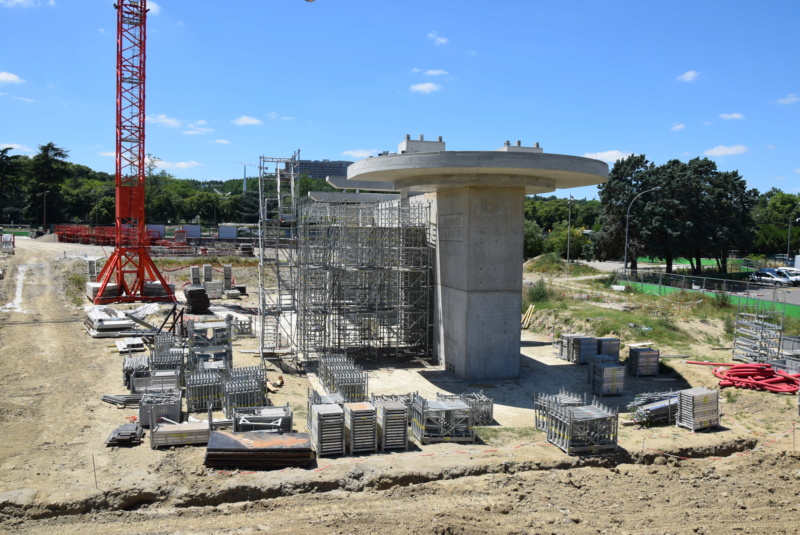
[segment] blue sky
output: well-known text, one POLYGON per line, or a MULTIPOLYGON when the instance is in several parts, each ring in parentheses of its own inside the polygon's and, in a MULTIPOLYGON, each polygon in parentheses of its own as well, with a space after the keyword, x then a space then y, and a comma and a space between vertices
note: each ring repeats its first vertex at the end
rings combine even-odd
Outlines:
MULTIPOLYGON (((800 193, 800 2, 686 1, 659 2, 607 1, 534 2, 530 0, 487 1, 289 0, 161 0, 148 3, 147 152, 161 158, 163 167, 177 177, 203 180, 241 178, 244 163, 257 164, 259 156, 286 157, 299 148, 303 159, 359 159, 385 150, 394 151, 405 135, 443 136, 449 150, 495 150, 506 141, 539 142, 546 152, 595 157, 612 163, 618 157, 641 152, 657 164, 707 155, 723 170, 738 170, 752 188, 800 193)), ((14 154, 35 154, 37 146, 51 141, 70 152, 70 160, 103 171, 114 172, 115 100, 115 11, 108 0, 0 0, 0 147, 14 146, 14 154)), ((596 197, 596 187, 557 191, 558 196, 596 197)))

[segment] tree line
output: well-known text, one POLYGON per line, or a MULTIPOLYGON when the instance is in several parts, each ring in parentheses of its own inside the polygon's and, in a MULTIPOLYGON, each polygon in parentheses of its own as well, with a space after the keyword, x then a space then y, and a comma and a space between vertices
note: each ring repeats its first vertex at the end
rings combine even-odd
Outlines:
MULTIPOLYGON (((635 270, 637 257, 646 256, 663 260, 670 272, 675 259, 688 258, 694 271, 699 272, 701 258, 716 258, 720 271, 725 272, 731 250, 743 255, 785 253, 789 244, 792 251, 800 249, 800 223, 800 196, 773 188, 764 193, 748 188, 738 171, 719 171, 714 161, 701 157, 684 162, 673 160, 657 166, 643 155, 632 155, 615 163, 606 182, 598 187, 598 200, 585 200, 538 196, 525 198, 524 254, 527 259, 550 251, 566 257, 568 243, 570 259, 622 259, 625 247, 626 222, 629 265, 635 270)), ((34 156, 11 155, 11 148, 0 149, 0 224, 27 223, 35 226, 70 223, 99 226, 115 224, 115 176, 67 161, 70 152, 51 143, 39 146, 34 156)), ((197 223, 210 226, 222 222, 253 223, 258 222, 258 177, 211 181, 179 179, 158 168, 158 159, 150 154, 146 167, 146 222, 157 224, 197 223)), ((302 175, 297 186, 302 199, 310 190, 334 191, 326 182, 302 175)), ((266 181, 265 188, 274 188, 274 183, 266 181)))
MULTIPOLYGON (((69 152, 51 142, 38 147, 38 152, 32 156, 10 154, 11 148, 0 149, 0 225, 13 223, 50 226, 56 224, 85 224, 95 226, 113 226, 115 222, 115 178, 113 174, 95 171, 86 166, 68 162, 69 152)), ((158 170, 158 157, 149 155, 146 165, 145 189, 146 193, 146 222, 154 224, 198 223, 204 225, 214 225, 222 222, 255 223, 259 220, 258 191, 258 177, 211 181, 176 178, 165 170, 158 170)), ((334 190, 325 182, 302 175, 298 185, 302 197, 310 190, 334 190)), ((266 196, 274 189, 274 183, 265 182, 266 196)))

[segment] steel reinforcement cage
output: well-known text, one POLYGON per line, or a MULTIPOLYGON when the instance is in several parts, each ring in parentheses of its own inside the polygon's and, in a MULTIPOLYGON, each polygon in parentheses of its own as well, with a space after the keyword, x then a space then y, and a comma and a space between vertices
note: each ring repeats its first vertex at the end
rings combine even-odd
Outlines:
POLYGON ((299 351, 308 361, 328 352, 344 352, 353 357, 411 356, 431 358, 432 250, 430 235, 430 206, 426 204, 402 205, 398 202, 375 204, 306 203, 300 207, 298 227, 297 324, 296 343, 299 351))

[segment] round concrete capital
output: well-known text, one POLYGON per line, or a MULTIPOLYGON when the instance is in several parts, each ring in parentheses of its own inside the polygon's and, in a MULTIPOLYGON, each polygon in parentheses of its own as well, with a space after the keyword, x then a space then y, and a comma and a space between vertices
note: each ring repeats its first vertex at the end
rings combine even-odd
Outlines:
POLYGON ((397 190, 435 191, 445 188, 475 186, 524 188, 526 194, 537 194, 550 192, 556 189, 594 185, 606 182, 608 173, 608 165, 602 161, 574 156, 540 153, 492 151, 444 151, 438 152, 401 154, 373 157, 356 162, 348 168, 348 180, 388 182, 397 190))

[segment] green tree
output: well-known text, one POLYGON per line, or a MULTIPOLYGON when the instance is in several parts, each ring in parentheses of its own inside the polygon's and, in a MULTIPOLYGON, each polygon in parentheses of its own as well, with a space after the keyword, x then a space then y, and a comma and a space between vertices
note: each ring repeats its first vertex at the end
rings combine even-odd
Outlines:
POLYGON ((67 161, 68 151, 58 147, 53 142, 39 146, 39 152, 32 158, 29 166, 26 187, 27 203, 24 209, 24 215, 33 221, 38 221, 40 217, 46 221, 54 222, 55 216, 60 221, 66 214, 61 213, 62 202, 61 187, 70 175, 69 165, 67 161))
POLYGON ((0 149, 0 222, 6 221, 10 221, 6 212, 7 204, 7 200, 13 197, 22 181, 22 176, 25 160, 23 156, 17 155, 8 155, 12 148, 10 147, 0 149))
POLYGON ((526 259, 541 255, 545 251, 546 243, 546 239, 540 226, 535 221, 526 219, 524 223, 524 251, 523 256, 526 259))

